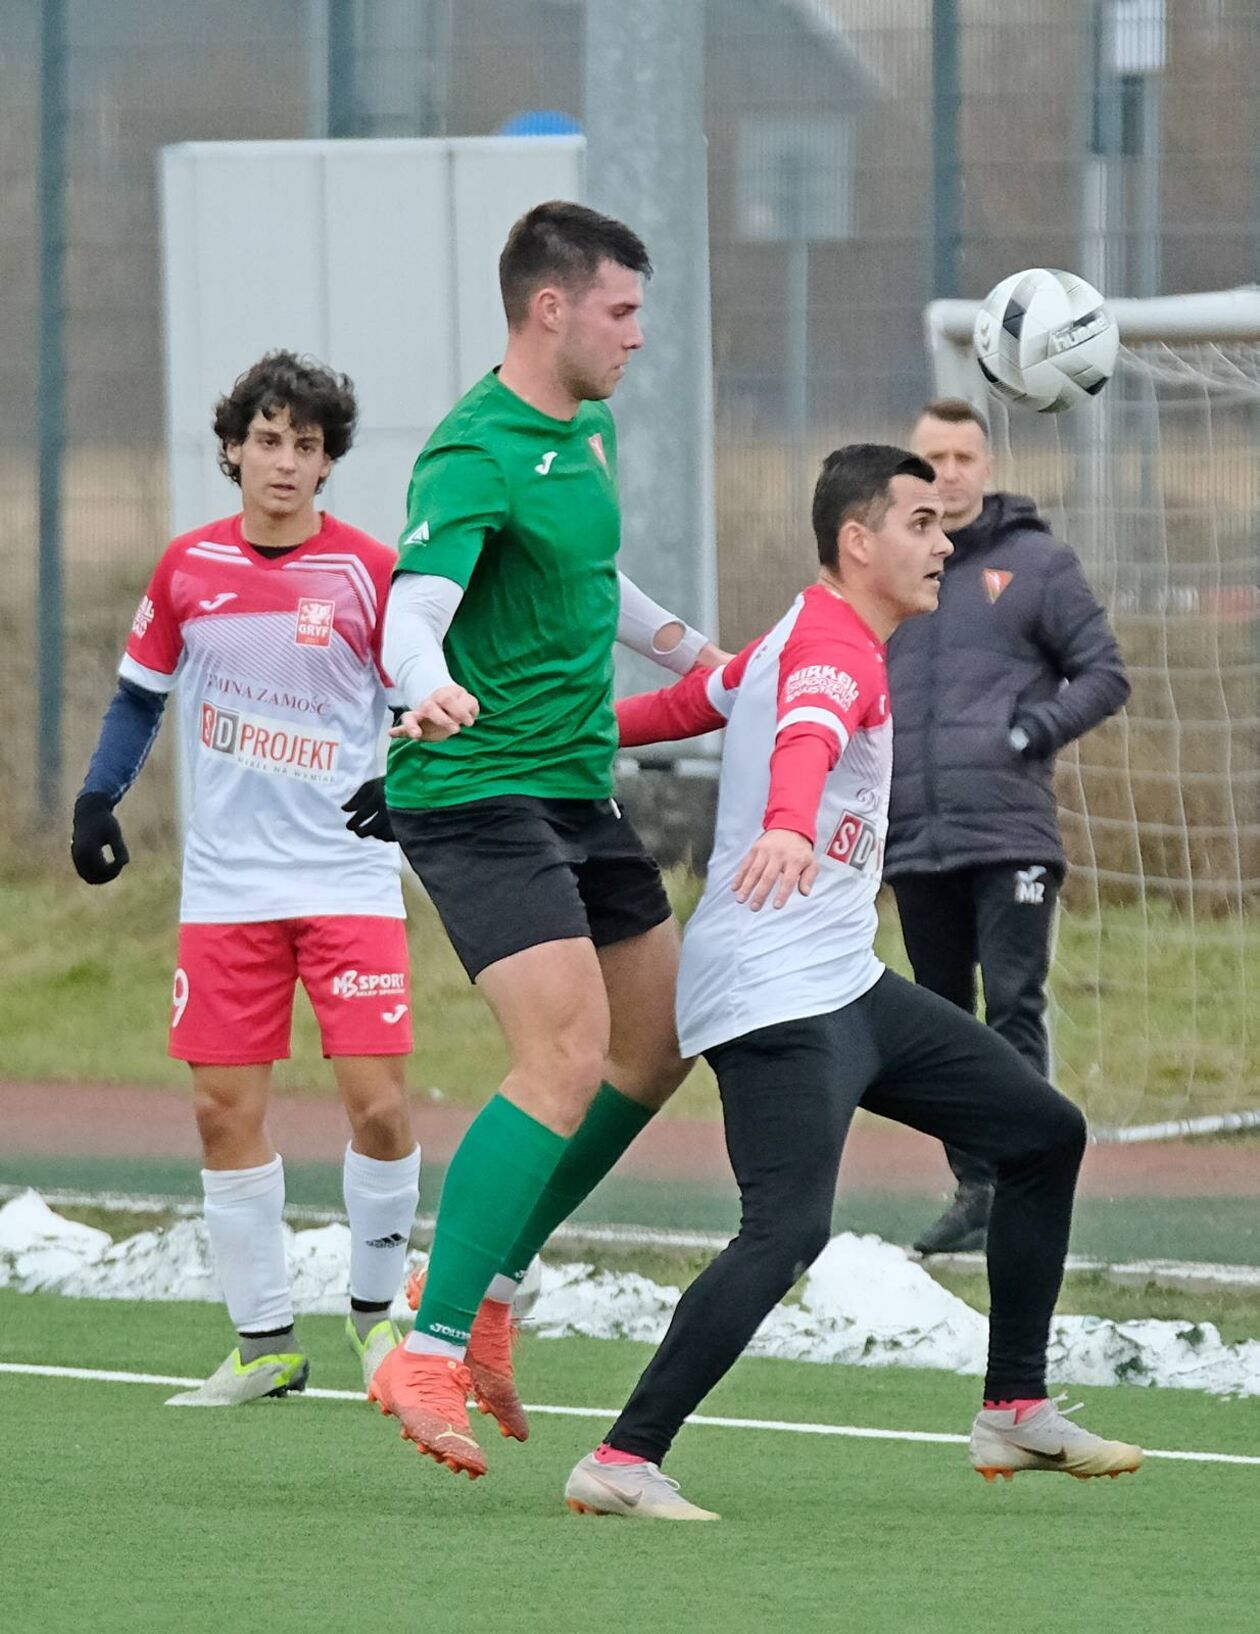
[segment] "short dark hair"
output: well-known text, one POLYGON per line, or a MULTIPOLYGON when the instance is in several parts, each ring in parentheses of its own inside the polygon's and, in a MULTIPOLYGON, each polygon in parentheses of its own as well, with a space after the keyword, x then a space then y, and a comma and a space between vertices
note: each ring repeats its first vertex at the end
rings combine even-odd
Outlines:
POLYGON ((876 444, 854 444, 840 448, 826 457, 813 494, 812 521, 821 565, 835 569, 838 561, 838 535, 843 524, 852 518, 875 530, 881 527, 891 503, 890 485, 893 478, 905 474, 933 484, 936 474, 927 462, 903 448, 876 444))
POLYGON ((555 282, 572 295, 580 295, 596 281, 601 263, 609 260, 649 279, 653 270, 645 246, 633 230, 618 220, 570 201, 551 201, 537 205, 514 223, 499 259, 500 288, 509 327, 518 327, 526 315, 530 298, 544 283, 555 282))
POLYGON ((217 401, 212 428, 220 444, 218 462, 223 473, 239 485, 241 471, 227 456, 227 445, 243 443, 256 412, 271 420, 281 409, 287 409, 294 428, 317 426, 323 435, 325 453, 335 462, 351 447, 357 420, 357 404, 353 384, 348 376, 334 372, 314 358, 278 349, 268 353, 237 378, 230 392, 217 401))
POLYGON ((967 400, 956 397, 941 397, 929 401, 921 408, 915 422, 928 417, 952 424, 971 422, 978 426, 987 439, 989 435, 989 425, 983 413, 967 400))

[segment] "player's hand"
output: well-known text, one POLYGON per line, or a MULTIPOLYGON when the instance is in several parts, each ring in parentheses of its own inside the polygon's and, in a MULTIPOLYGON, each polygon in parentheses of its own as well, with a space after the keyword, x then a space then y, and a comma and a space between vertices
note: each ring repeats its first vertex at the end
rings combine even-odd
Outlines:
POLYGON ((732 887, 739 901, 757 912, 774 891, 773 908, 783 908, 796 890, 807 896, 818 873, 818 865, 812 844, 803 836, 791 830, 776 829, 764 832, 750 850, 737 872, 732 887))
POLYGON ((388 732, 391 738, 418 741, 442 741, 456 734, 464 727, 475 723, 480 709, 478 700, 464 688, 454 683, 439 688, 414 708, 404 712, 400 722, 388 732))
POLYGON ((381 776, 364 782, 340 808, 352 814, 345 827, 358 837, 390 842, 395 839, 385 800, 385 777, 381 776))
POLYGON ((130 860, 118 821, 107 798, 99 793, 86 793, 77 799, 74 809, 71 854, 74 866, 81 879, 92 885, 104 884, 114 880, 130 860))

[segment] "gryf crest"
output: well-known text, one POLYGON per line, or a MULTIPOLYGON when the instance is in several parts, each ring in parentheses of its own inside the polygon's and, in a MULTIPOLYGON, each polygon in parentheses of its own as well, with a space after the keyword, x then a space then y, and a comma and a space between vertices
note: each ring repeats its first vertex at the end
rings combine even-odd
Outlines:
POLYGON ((1006 570, 987 568, 982 571, 982 578, 986 592, 991 603, 995 603, 1013 578, 1013 574, 1006 570))
POLYGON ((597 431, 587 439, 589 445, 604 469, 608 471, 608 463, 601 434, 597 431))

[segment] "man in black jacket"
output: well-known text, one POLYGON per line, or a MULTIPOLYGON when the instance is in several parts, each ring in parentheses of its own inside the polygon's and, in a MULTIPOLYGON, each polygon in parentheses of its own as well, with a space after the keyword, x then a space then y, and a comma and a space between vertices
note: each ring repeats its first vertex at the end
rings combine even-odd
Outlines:
MULTIPOLYGON (((1056 901, 1065 869, 1053 788, 1054 754, 1121 708, 1130 690, 1115 637, 1072 549, 1055 540, 1030 499, 986 489, 992 473, 986 425, 980 413, 960 398, 929 402, 918 420, 909 446, 934 467, 953 554, 946 562, 937 613, 901 626, 888 645, 888 669, 897 722, 885 875, 895 891, 906 948, 916 981, 971 1012, 975 1011, 977 966, 983 983, 987 1021, 1045 1076, 1050 1062, 1044 1015, 1056 901)), ((983 1247, 994 1178, 982 1160, 946 1147, 958 1188, 949 1209, 914 1244, 924 1254, 983 1247)))

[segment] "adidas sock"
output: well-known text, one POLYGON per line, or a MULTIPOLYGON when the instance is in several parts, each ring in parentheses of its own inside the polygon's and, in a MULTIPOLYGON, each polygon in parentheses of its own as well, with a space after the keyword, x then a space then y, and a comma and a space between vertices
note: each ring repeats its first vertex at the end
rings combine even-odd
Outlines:
POLYGON ((278 1155, 267 1164, 243 1170, 202 1170, 205 1220, 215 1269, 231 1320, 238 1333, 266 1334, 293 1327, 293 1311, 287 1271, 282 1219, 285 1193, 282 1159, 278 1155))
POLYGON ((353 1300, 387 1306, 395 1297, 401 1285, 409 1239, 418 1203, 421 1150, 418 1144, 412 1153, 398 1160, 379 1160, 363 1155, 347 1145, 343 1169, 343 1190, 351 1237, 350 1260, 350 1292, 353 1300))
POLYGON ((242 1363, 247 1364, 263 1356, 279 1354, 292 1354, 296 1349, 295 1327, 291 1324, 286 1327, 264 1333, 238 1333, 238 1349, 242 1363))
POLYGON ((518 1239, 569 1142, 497 1093, 470 1125, 447 1169, 421 1304, 416 1316, 415 1337, 437 1341, 462 1355, 481 1300, 518 1239))
POLYGON ((534 1257, 540 1252, 555 1229, 563 1223, 609 1172, 654 1114, 605 1081, 600 1087, 577 1131, 573 1135, 524 1227, 499 1270, 518 1285, 534 1257))

